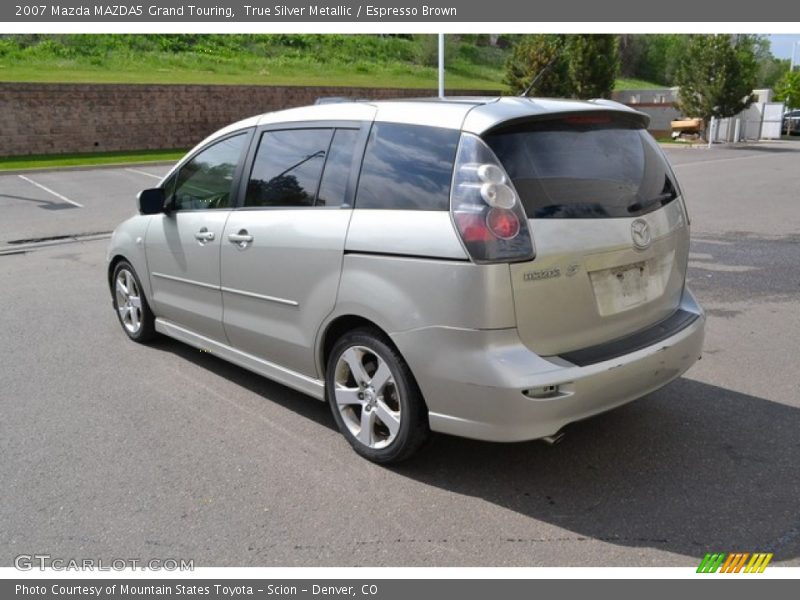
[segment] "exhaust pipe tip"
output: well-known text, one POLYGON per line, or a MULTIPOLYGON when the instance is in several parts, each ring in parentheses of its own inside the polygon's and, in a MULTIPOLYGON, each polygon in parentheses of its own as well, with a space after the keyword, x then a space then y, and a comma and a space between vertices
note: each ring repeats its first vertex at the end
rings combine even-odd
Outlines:
POLYGON ((552 435, 548 436, 541 437, 540 440, 550 446, 553 446, 557 444, 565 437, 565 434, 562 430, 552 435))

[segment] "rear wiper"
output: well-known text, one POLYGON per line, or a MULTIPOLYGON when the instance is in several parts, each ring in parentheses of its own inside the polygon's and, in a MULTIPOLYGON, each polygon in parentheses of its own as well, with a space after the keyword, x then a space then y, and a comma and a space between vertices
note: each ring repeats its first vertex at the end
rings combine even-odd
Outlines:
POLYGON ((677 196, 674 191, 667 191, 669 192, 664 192, 648 200, 634 203, 628 206, 627 210, 631 213, 639 212, 656 204, 663 206, 672 200, 677 196))

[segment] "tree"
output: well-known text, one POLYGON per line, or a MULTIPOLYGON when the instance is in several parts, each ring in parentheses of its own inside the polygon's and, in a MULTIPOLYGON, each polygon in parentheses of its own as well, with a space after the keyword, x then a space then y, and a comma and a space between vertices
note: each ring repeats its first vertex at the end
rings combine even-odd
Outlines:
POLYGON ((581 98, 610 97, 619 68, 618 37, 610 35, 541 35, 523 36, 514 47, 506 66, 506 82, 516 94, 522 92, 538 77, 529 95, 551 97, 566 97, 581 98))
POLYGON ((574 87, 573 97, 586 99, 593 98, 610 98, 619 69, 619 44, 617 36, 611 35, 577 35, 569 38, 566 51, 569 76, 574 87))
POLYGON ((757 79, 756 88, 774 88, 785 72, 789 71, 790 63, 789 59, 778 59, 772 54, 770 42, 768 38, 764 36, 756 36, 754 40, 754 47, 755 57, 758 64, 757 79))
POLYGON ((641 66, 646 47, 645 37, 637 34, 623 34, 619 36, 619 53, 620 73, 621 77, 632 78, 638 77, 638 72, 641 66))
POLYGON ((785 102, 788 107, 793 109, 800 107, 800 70, 796 70, 791 72, 786 72, 783 77, 778 83, 776 87, 776 100, 785 102))
POLYGON ((657 35, 643 35, 645 48, 635 77, 648 81, 652 81, 667 86, 674 86, 676 73, 686 51, 688 43, 688 36, 679 34, 661 34, 657 35))
POLYGON ((566 39, 565 35, 550 35, 537 34, 522 37, 514 46, 506 64, 506 75, 505 80, 515 94, 523 92, 538 75, 538 80, 531 90, 530 95, 549 97, 572 97, 573 89, 568 72, 568 68, 563 56, 566 39))
POLYGON ((752 92, 757 82, 757 63, 754 50, 754 37, 745 35, 692 35, 676 74, 676 83, 680 86, 679 109, 688 117, 701 117, 707 125, 711 117, 721 118, 732 117, 748 107, 754 100, 752 92))

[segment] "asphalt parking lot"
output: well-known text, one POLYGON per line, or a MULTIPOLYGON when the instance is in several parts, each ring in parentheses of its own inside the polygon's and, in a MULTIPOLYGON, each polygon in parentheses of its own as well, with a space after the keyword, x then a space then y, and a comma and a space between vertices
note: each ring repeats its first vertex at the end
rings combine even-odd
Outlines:
POLYGON ((389 469, 367 463, 350 450, 323 404, 174 341, 162 339, 147 348, 128 341, 115 321, 105 280, 103 233, 134 211, 134 192, 154 184, 166 166, 0 175, 0 482, 0 566, 11 566, 15 555, 41 553, 67 558, 186 558, 201 566, 694 566, 707 551, 774 551, 773 565, 800 565, 800 194, 800 140, 733 148, 667 149, 688 200, 693 236, 689 283, 709 312, 704 358, 680 380, 638 402, 569 427, 564 441, 552 447, 539 442, 499 445, 440 436, 413 461, 389 469), (76 235, 81 241, 42 246, 42 239, 76 235))
POLYGON ((135 195, 139 190, 154 186, 169 169, 169 165, 143 166, 27 172, 0 173, 0 209, 4 212, 0 226, 0 251, 7 246, 20 245, 30 241, 42 241, 48 238, 74 234, 85 235, 110 232, 117 224, 135 212, 135 195))

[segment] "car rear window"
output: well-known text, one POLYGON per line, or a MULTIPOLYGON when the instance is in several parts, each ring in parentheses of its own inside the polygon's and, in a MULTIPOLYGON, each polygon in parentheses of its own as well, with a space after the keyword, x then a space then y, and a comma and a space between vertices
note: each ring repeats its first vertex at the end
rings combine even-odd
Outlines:
POLYGON ((573 115, 503 127, 485 136, 485 140, 501 161, 517 190, 529 218, 613 218, 638 216, 658 209, 676 198, 678 193, 671 171, 658 145, 638 121, 623 115, 619 117, 601 113, 573 115))

